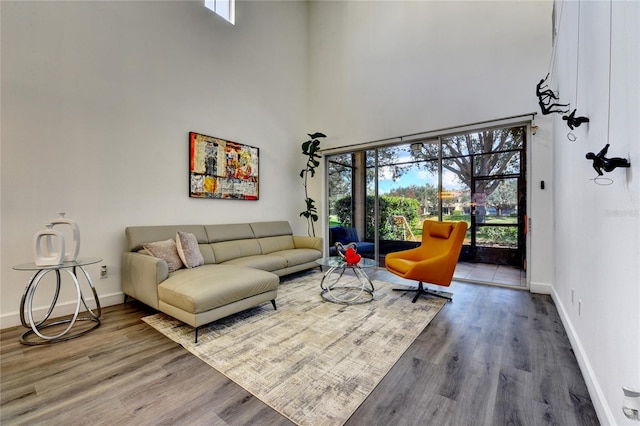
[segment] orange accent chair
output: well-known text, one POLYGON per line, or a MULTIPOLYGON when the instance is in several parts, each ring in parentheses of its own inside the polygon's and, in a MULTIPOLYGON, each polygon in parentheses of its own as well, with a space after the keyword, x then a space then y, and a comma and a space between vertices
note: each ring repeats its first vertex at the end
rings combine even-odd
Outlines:
POLYGON ((428 294, 452 300, 451 293, 435 291, 423 287, 423 282, 449 287, 451 283, 467 229, 467 222, 444 222, 425 220, 423 224, 422 242, 420 246, 413 249, 389 253, 385 256, 385 266, 388 271, 403 278, 420 282, 417 289, 393 289, 399 291, 415 291, 416 295, 413 299, 413 304, 423 294, 428 294))

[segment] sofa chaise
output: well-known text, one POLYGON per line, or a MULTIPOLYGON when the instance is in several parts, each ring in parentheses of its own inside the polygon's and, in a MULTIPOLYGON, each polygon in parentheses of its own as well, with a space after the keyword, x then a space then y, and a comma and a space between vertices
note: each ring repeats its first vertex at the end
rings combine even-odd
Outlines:
POLYGON ((122 286, 124 294, 142 302, 195 328, 195 341, 197 341, 199 327, 224 317, 270 301, 275 308, 279 277, 319 266, 316 260, 322 257, 322 239, 318 237, 294 236, 288 221, 205 225, 133 226, 125 229, 127 244, 122 257, 122 286), (191 242, 191 250, 185 249, 185 241, 191 242))

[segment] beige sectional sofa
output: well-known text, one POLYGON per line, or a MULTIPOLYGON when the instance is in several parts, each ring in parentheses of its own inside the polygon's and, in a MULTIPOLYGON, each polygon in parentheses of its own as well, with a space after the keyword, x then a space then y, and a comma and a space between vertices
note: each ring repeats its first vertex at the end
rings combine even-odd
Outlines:
POLYGON ((322 256, 322 239, 317 237, 294 236, 288 221, 208 225, 134 226, 125 229, 127 245, 122 257, 122 287, 125 294, 194 327, 196 343, 199 326, 269 301, 276 307, 275 302, 280 276, 320 266, 314 261, 322 256), (203 265, 194 267, 184 267, 170 271, 171 259, 167 260, 150 255, 146 249, 151 243, 176 239, 178 231, 189 234, 191 238, 195 237, 203 265))

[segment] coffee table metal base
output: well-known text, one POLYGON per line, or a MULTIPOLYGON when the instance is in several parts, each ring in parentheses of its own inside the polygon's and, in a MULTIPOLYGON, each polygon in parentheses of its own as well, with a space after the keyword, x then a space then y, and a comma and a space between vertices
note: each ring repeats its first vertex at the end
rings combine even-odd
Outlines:
POLYGON ((324 275, 320 284, 322 290, 321 295, 324 299, 332 303, 347 304, 359 304, 368 303, 373 300, 375 289, 372 282, 363 270, 357 264, 352 265, 344 264, 331 266, 329 270, 324 275), (352 269, 359 285, 339 285, 341 280, 347 269, 352 269))

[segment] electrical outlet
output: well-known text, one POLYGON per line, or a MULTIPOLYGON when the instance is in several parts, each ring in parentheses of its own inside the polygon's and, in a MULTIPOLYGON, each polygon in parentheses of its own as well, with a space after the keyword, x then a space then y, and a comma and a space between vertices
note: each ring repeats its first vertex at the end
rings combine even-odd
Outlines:
POLYGON ((101 279, 106 279, 108 276, 107 267, 106 265, 102 265, 101 267, 100 276, 101 279))

